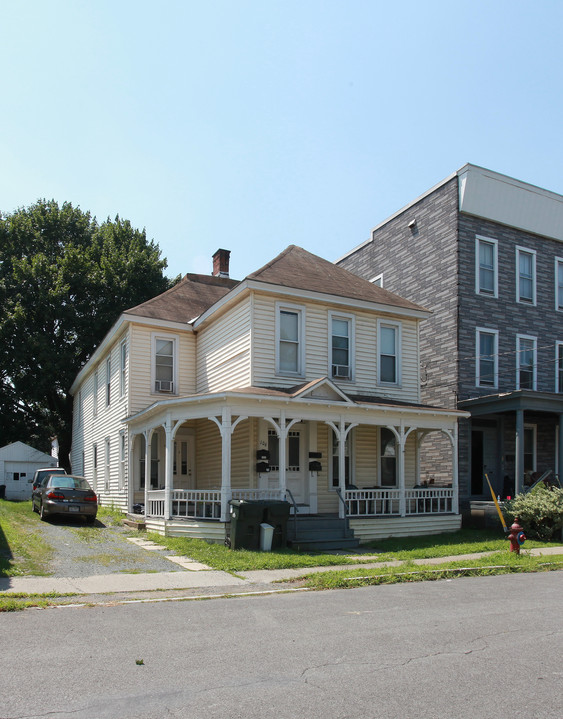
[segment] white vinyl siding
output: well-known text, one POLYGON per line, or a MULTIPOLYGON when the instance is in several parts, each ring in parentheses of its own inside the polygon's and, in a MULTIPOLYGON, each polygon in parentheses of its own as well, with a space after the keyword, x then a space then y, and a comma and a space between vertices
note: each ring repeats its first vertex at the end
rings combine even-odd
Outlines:
POLYGON ((251 383, 250 353, 251 331, 251 308, 250 301, 246 299, 228 311, 210 325, 200 330, 197 336, 197 392, 212 392, 244 387, 248 387, 251 383))
MULTIPOLYGON (((391 318, 385 322, 401 324, 401 385, 377 386, 377 313, 363 310, 344 313, 354 317, 354 368, 353 381, 342 382, 343 391, 351 391, 352 384, 354 393, 373 393, 406 401, 419 401, 419 369, 417 320, 402 317, 400 321, 391 318)), ((275 331, 276 301, 269 296, 256 294, 254 305, 253 376, 253 385, 267 387, 271 386, 292 387, 297 383, 294 376, 276 376, 275 357, 275 331)), ((316 379, 327 375, 329 339, 329 313, 341 314, 338 307, 319 303, 308 302, 304 304, 306 315, 305 352, 305 381, 316 379)), ((335 383, 339 384, 339 379, 331 378, 335 383)))

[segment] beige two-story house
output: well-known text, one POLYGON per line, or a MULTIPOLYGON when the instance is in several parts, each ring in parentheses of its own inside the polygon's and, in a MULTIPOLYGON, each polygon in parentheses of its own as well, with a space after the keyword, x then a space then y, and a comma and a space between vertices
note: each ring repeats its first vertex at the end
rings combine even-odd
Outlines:
POLYGON ((113 503, 125 512, 143 509, 149 530, 223 541, 228 531, 230 499, 287 499, 295 516, 332 515, 346 521, 361 541, 394 535, 431 533, 459 529, 457 470, 457 422, 468 413, 420 404, 419 325, 430 315, 427 310, 298 247, 292 245, 266 265, 239 282, 228 278, 229 251, 219 250, 214 256, 213 275, 188 274, 167 292, 123 313, 76 379, 71 389, 75 403, 72 456, 73 469, 90 479, 103 504, 113 503), (452 451, 434 474, 420 471, 426 436, 437 433, 446 438, 452 451))

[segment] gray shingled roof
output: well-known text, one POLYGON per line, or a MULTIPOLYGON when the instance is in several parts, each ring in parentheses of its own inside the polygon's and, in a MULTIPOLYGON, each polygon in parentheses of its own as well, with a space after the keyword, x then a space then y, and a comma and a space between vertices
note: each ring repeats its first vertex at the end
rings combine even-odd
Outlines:
POLYGON ((293 288, 317 292, 415 310, 427 310, 354 274, 347 270, 307 251, 295 245, 291 245, 267 264, 252 274, 248 275, 247 279, 293 288))
MULTIPOLYGON (((246 279, 269 284, 366 301, 413 310, 421 310, 425 309, 354 274, 295 245, 291 245, 267 264, 252 274, 248 275, 246 279)), ((148 318, 182 322, 188 322, 199 316, 227 294, 240 283, 235 280, 207 275, 187 274, 179 283, 164 293, 135 307, 126 310, 125 314, 136 315, 148 318)))

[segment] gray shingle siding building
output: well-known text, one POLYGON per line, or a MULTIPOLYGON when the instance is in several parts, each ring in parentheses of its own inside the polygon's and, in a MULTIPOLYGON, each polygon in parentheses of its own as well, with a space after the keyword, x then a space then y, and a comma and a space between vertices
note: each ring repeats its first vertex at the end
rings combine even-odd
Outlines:
MULTIPOLYGON (((373 229, 369 240, 340 259, 337 263, 365 278, 381 282, 383 287, 430 309, 434 315, 421 326, 421 397, 423 402, 472 411, 472 419, 460 421, 459 450, 460 502, 488 494, 482 475, 487 472, 498 495, 511 494, 529 480, 530 472, 549 470, 559 475, 563 450, 563 196, 472 165, 466 165, 373 229)), ((434 464, 426 467, 427 475, 448 475, 447 454, 438 443, 434 446, 434 464)))

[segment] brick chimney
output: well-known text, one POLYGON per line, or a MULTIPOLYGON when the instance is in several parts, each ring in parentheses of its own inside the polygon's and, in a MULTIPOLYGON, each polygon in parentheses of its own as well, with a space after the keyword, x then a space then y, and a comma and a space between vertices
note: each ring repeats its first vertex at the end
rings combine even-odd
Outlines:
POLYGON ((213 256, 213 270, 212 275, 216 277, 229 278, 229 268, 230 250, 218 249, 213 256))

